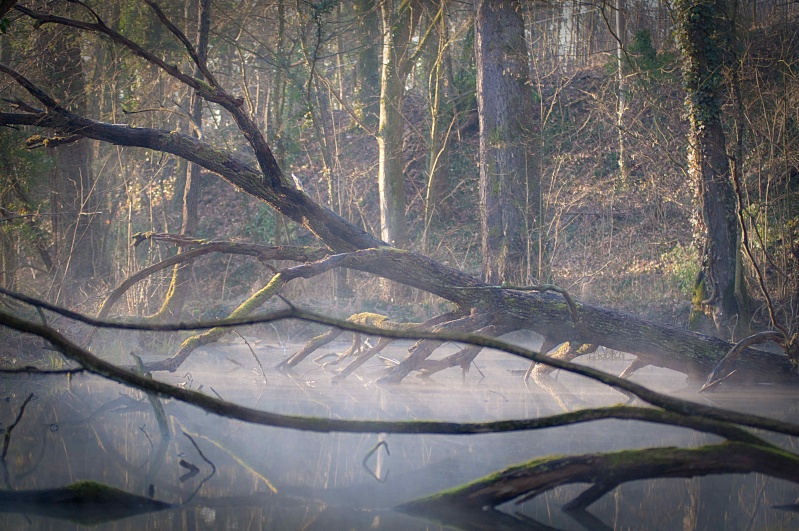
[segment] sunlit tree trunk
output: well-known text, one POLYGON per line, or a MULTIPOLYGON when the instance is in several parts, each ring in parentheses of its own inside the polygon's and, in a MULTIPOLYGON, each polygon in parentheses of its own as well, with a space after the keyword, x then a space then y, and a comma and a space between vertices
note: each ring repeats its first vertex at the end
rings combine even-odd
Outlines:
POLYGON ((429 46, 424 55, 423 73, 426 83, 430 124, 427 169, 427 185, 425 191, 424 214, 424 225, 422 241, 422 247, 426 252, 431 226, 435 217, 441 214, 440 210, 449 186, 449 150, 448 146, 449 136, 454 124, 454 115, 452 101, 452 88, 447 70, 449 63, 449 40, 446 18, 443 13, 435 27, 438 39, 438 46, 429 46))
POLYGON ((529 76, 523 21, 518 0, 475 0, 476 15, 475 19, 478 111, 480 118, 480 191, 483 258, 482 267, 486 281, 493 284, 502 282, 527 283, 530 276, 538 277, 540 270, 540 181, 535 150, 534 111, 529 76))
POLYGON ((406 245, 408 236, 405 215, 406 204, 404 183, 403 144, 404 123, 402 113, 406 78, 412 65, 409 60, 408 53, 409 39, 422 11, 415 1, 404 2, 396 6, 394 0, 387 0, 380 5, 383 30, 383 47, 381 77, 380 112, 378 135, 378 177, 381 223, 381 239, 394 246, 401 247, 406 245))
POLYGON ((689 170, 696 188, 701 220, 705 234, 702 267, 695 289, 691 320, 693 326, 698 326, 704 312, 712 317, 717 334, 723 337, 734 336, 740 319, 738 302, 735 295, 736 269, 739 241, 736 213, 736 201, 730 175, 730 167, 726 149, 726 140, 721 120, 722 67, 727 24, 724 18, 724 3, 720 0, 681 0, 675 3, 677 18, 676 37, 683 56, 682 70, 690 128, 688 146, 689 170))
POLYGON ((626 104, 626 91, 624 71, 624 47, 626 43, 626 33, 625 0, 616 0, 615 19, 615 32, 618 40, 616 44, 617 68, 617 117, 619 158, 618 160, 620 176, 622 180, 626 180, 628 176, 628 172, 624 142, 624 116, 626 104))

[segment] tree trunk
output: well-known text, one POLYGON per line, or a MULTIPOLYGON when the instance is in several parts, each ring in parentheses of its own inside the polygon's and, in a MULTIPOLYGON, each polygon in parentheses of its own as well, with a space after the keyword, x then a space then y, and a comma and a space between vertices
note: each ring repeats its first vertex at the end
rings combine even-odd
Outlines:
POLYGON ((357 18, 358 37, 360 50, 357 56, 354 93, 357 103, 356 108, 359 112, 359 118, 369 127, 376 129, 379 121, 380 103, 380 20, 374 0, 357 0, 354 5, 357 18))
POLYGON ((405 3, 395 8, 393 0, 388 0, 380 5, 383 30, 383 59, 381 77, 380 113, 378 135, 378 181, 380 202, 381 232, 382 240, 396 247, 404 247, 407 243, 407 226, 405 216, 406 204, 404 182, 403 145, 404 122, 402 114, 405 86, 409 65, 408 51, 409 39, 418 21, 421 11, 415 2, 405 3))
MULTIPOLYGON (((175 266, 167 293, 160 309, 152 318, 158 321, 168 319, 179 320, 188 294, 191 269, 191 263, 180 263, 175 266)), ((195 236, 198 222, 198 208, 202 185, 201 176, 201 167, 189 162, 186 169, 186 175, 183 193, 181 235, 188 237, 195 236)), ((186 10, 189 29, 192 21, 196 21, 194 32, 196 33, 196 47, 200 60, 205 62, 207 58, 208 38, 210 23, 210 0, 187 0, 186 10)), ((190 101, 191 112, 190 117, 192 123, 190 129, 196 137, 200 138, 202 134, 202 99, 196 94, 192 94, 190 101)), ((194 75, 199 78, 202 74, 199 68, 195 67, 194 75)), ((187 31, 188 36, 192 33, 187 31)))
POLYGON ((540 270, 537 235, 540 228, 540 180, 534 146, 533 102, 529 82, 527 54, 519 2, 514 0, 491 1, 475 0, 475 23, 477 70, 477 94, 480 123, 480 191, 484 279, 490 284, 509 283, 527 283, 530 276, 537 277, 540 270))
POLYGON ((689 169, 696 187, 702 223, 706 232, 700 277, 695 291, 692 321, 696 323, 699 313, 707 311, 713 319, 716 332, 720 337, 735 337, 737 328, 741 325, 736 290, 736 264, 739 240, 735 197, 730 175, 730 168, 726 150, 726 139, 721 120, 722 73, 726 25, 723 0, 704 1, 694 0, 682 0, 676 3, 677 23, 677 41, 683 55, 683 81, 686 92, 686 105, 690 126, 688 144, 689 169))
POLYGON ((438 46, 429 48, 424 54, 424 74, 426 78, 430 122, 427 173, 427 185, 425 190, 424 213, 424 224, 422 240, 422 250, 427 251, 431 225, 437 215, 441 215, 442 203, 450 186, 449 165, 449 136, 455 119, 451 102, 453 95, 446 68, 448 63, 449 49, 449 41, 446 18, 443 14, 435 26, 438 39, 438 46))
MULTIPOLYGON (((541 333, 550 341, 576 341, 604 346, 637 355, 640 362, 672 368, 702 379, 732 346, 725 341, 650 322, 625 313, 574 302, 569 298, 565 304, 562 296, 489 286, 469 275, 416 253, 394 249, 316 203, 284 175, 252 119, 239 107, 243 104, 220 88, 209 88, 167 64, 160 64, 158 59, 140 50, 140 55, 199 92, 208 100, 219 104, 229 111, 253 148, 258 166, 252 167, 229 152, 177 132, 97 122, 77 115, 63 108, 27 78, 6 65, 0 65, 0 71, 9 76, 46 107, 46 111, 26 110, 20 113, 0 113, 0 125, 21 125, 56 129, 62 134, 76 134, 118 145, 135 146, 176 155, 218 174, 242 190, 268 203, 280 213, 302 225, 321 239, 332 250, 341 254, 330 257, 326 267, 350 267, 418 288, 455 303, 462 312, 471 311, 481 326, 504 323, 541 333)), ((790 381, 794 379, 788 358, 749 349, 740 357, 736 378, 752 378, 758 381, 790 381)), ((248 315, 281 286, 277 285, 260 291, 235 314, 248 315)), ((397 381, 420 367, 417 356, 403 362, 389 373, 389 381, 397 381)), ((283 285, 293 278, 311 278, 320 268, 319 264, 307 267, 310 272, 288 270, 275 276, 283 285)), ((51 20, 49 15, 36 13, 20 6, 20 11, 42 20, 51 20)), ((102 31, 119 42, 123 39, 101 26, 102 31)))
MULTIPOLYGON (((584 304, 577 305, 581 327, 575 327, 568 307, 560 296, 489 287, 473 277, 419 254, 386 248, 384 243, 315 203, 304 193, 269 183, 281 182, 278 177, 265 178, 260 172, 225 152, 213 148, 195 139, 169 131, 135 128, 91 121, 68 114, 0 114, 0 124, 31 125, 56 128, 120 145, 145 147, 174 154, 201 165, 254 196, 267 202, 282 214, 306 227, 336 252, 363 250, 346 257, 356 262, 351 267, 418 288, 453 302, 462 308, 471 308, 514 323, 517 327, 535 331, 556 342, 575 340, 634 354, 647 364, 670 368, 687 374, 702 381, 733 345, 723 340, 648 321, 633 315, 584 304)), ((748 349, 739 361, 735 378, 758 381, 793 382, 792 366, 786 357, 748 349)), ((398 381, 418 368, 418 360, 414 359, 393 369, 390 380, 398 381)), ((350 267, 345 260, 340 266, 350 267)))
POLYGON ((616 46, 617 64, 617 128, 618 126, 619 171, 621 179, 626 183, 628 176, 628 170, 624 142, 624 116, 626 105, 626 86, 624 72, 624 47, 626 44, 626 17, 625 10, 626 8, 624 0, 616 0, 615 13, 615 31, 618 41, 616 46))
MULTIPOLYGON (((78 303, 89 291, 95 276, 95 265, 103 259, 95 255, 102 246, 97 229, 99 198, 92 172, 89 140, 79 141, 49 149, 55 162, 51 177, 51 206, 53 234, 56 252, 56 273, 64 290, 54 295, 54 299, 68 306, 78 303)), ((86 116, 86 91, 80 41, 63 28, 44 28, 38 39, 43 54, 54 54, 57 60, 42 63, 42 72, 49 81, 56 99, 81 116, 86 116)))

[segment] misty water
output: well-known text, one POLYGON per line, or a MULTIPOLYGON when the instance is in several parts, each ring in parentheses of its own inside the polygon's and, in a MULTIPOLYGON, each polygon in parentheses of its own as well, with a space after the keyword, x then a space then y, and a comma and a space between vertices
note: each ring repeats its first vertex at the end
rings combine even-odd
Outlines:
MULTIPOLYGON (((173 504, 175 508, 99 524, 93 529, 407 529, 500 528, 587 529, 799 529, 799 513, 773 507, 795 503, 799 493, 796 485, 754 474, 635 482, 623 485, 591 506, 588 520, 577 521, 559 509, 585 486, 562 487, 519 505, 507 504, 501 511, 517 518, 504 520, 501 514, 486 513, 486 521, 443 522, 402 514, 391 507, 538 456, 592 452, 655 446, 696 446, 719 440, 710 435, 629 421, 603 421, 562 428, 507 434, 465 436, 314 433, 255 426, 205 413, 175 400, 163 400, 172 437, 163 446, 152 407, 143 394, 93 376, 80 375, 72 377, 3 377, 0 422, 8 428, 28 394, 35 394, 10 440, 6 489, 23 490, 59 487, 81 480, 93 480, 173 504), (188 433, 217 472, 213 471, 183 432, 188 433), (200 469, 192 477, 181 461, 200 469), (363 461, 381 440, 387 442, 363 461)), ((382 387, 373 383, 384 364, 376 358, 340 384, 331 384, 332 374, 308 359, 287 376, 271 368, 302 346, 265 341, 250 343, 266 371, 266 382, 249 347, 242 342, 201 348, 174 374, 159 373, 156 377, 244 405, 282 413, 353 419, 426 419, 472 421, 538 417, 563 412, 559 402, 533 385, 525 386, 519 373, 527 367, 525 362, 497 352, 483 352, 463 381, 459 368, 443 371, 426 382, 411 376, 402 384, 382 387)), ((754 388, 741 397, 715 393, 704 399, 687 391, 681 396, 730 408, 798 421, 796 396, 770 388, 754 388)), ((557 381, 571 392, 557 398, 572 407, 622 403, 625 397, 600 385, 560 372, 557 381)), ((86 529, 85 525, 32 512, 20 513, 6 507, 0 515, 0 529, 86 529)), ((682 374, 647 367, 632 379, 678 395, 686 386, 682 374)), ((628 361, 602 353, 578 361, 618 374, 628 361)), ((383 354, 400 360, 411 343, 397 342, 383 354)), ((343 352, 349 345, 342 340, 319 352, 343 352)), ((455 345, 446 345, 437 356, 456 351, 455 345)), ((780 439, 781 444, 794 449, 795 440, 780 439)))

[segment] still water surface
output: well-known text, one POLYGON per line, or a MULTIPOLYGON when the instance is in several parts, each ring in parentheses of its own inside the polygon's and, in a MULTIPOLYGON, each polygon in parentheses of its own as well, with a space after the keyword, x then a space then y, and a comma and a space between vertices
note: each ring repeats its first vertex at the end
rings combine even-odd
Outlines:
MULTIPOLYGON (((0 379, 0 422, 9 427, 28 393, 36 394, 11 436, 5 489, 24 490, 59 487, 81 480, 96 480, 136 494, 175 504, 175 508, 99 524, 91 529, 128 530, 153 529, 319 529, 517 529, 799 530, 799 513, 772 507, 794 503, 799 495, 796 485, 754 474, 635 482, 620 487, 591 506, 589 515, 578 521, 559 510, 583 487, 560 488, 520 505, 508 504, 501 514, 486 513, 484 520, 436 522, 395 512, 391 507, 538 456, 592 452, 655 446, 696 446, 718 440, 712 436, 629 421, 604 421, 564 428, 510 434, 469 436, 346 434, 319 434, 255 426, 210 415, 176 401, 164 401, 171 437, 163 442, 152 408, 144 395, 95 377, 24 377, 0 379), (204 460, 184 432, 189 434, 216 471, 204 460), (200 469, 193 476, 183 461, 200 469), (379 441, 387 442, 365 460, 379 441)), ((266 372, 266 382, 246 344, 199 349, 177 373, 157 376, 244 405, 282 413, 358 419, 429 419, 469 421, 535 417, 562 412, 561 405, 534 385, 524 386, 518 373, 526 363, 498 353, 482 353, 474 367, 463 382, 458 369, 438 374, 428 383, 411 377, 400 386, 379 387, 373 383, 382 363, 377 359, 341 384, 333 385, 329 373, 307 360, 290 377, 270 369, 284 356, 281 349, 258 345, 254 349, 266 372)), ((709 396, 716 405, 799 421, 795 396, 769 389, 753 389, 743 399, 717 393, 709 396)), ((569 374, 558 374, 558 381, 572 393, 558 398, 561 404, 608 405, 622 402, 622 395, 569 374)), ((0 515, 0 529, 87 529, 85 524, 7 508, 0 515)), ((633 379, 676 394, 685 387, 683 376, 665 370, 643 369, 633 379)), ((583 359, 584 363, 618 374, 626 362, 616 359, 583 359)), ((404 355, 399 343, 385 354, 399 359, 404 355)), ((794 440, 778 439, 783 446, 798 451, 794 440)), ((345 351, 347 344, 332 344, 331 351, 345 351)), ((686 392, 686 398, 705 400, 686 392)))

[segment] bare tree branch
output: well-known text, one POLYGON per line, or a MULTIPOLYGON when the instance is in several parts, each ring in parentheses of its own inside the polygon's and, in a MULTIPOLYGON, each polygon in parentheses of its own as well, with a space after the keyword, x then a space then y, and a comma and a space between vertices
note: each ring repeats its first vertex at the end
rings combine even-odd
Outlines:
MULTIPOLYGON (((292 308, 249 319, 229 319, 221 321, 192 323, 139 325, 97 320, 61 309, 63 314, 78 315, 81 321, 93 325, 120 329, 173 331, 202 328, 228 327, 269 322, 285 319, 294 319, 337 327, 349 331, 398 339, 425 339, 457 342, 496 349, 530 360, 580 375, 633 394, 647 403, 678 415, 695 416, 791 435, 799 435, 799 426, 789 423, 760 416, 736 412, 686 401, 651 390, 639 384, 610 375, 599 370, 549 357, 504 341, 472 334, 445 332, 428 332, 417 330, 386 330, 354 324, 341 320, 292 308)), ((53 329, 0 312, 0 324, 19 331, 35 334, 49 341, 67 357, 79 363, 90 371, 116 381, 188 401, 197 397, 182 394, 184 390, 175 390, 172 386, 144 378, 99 359, 92 354, 69 341, 53 329)), ((208 412, 218 412, 219 404, 210 402, 208 412)), ((30 301, 30 297, 14 296, 21 300, 30 301)), ((0 287, 0 293, 13 294, 0 287)), ((56 307, 42 304, 50 309, 56 307)), ((191 402, 201 406, 205 403, 191 402)), ((227 416, 232 416, 223 408, 227 416)), ((296 427, 304 424, 286 426, 296 427)))

